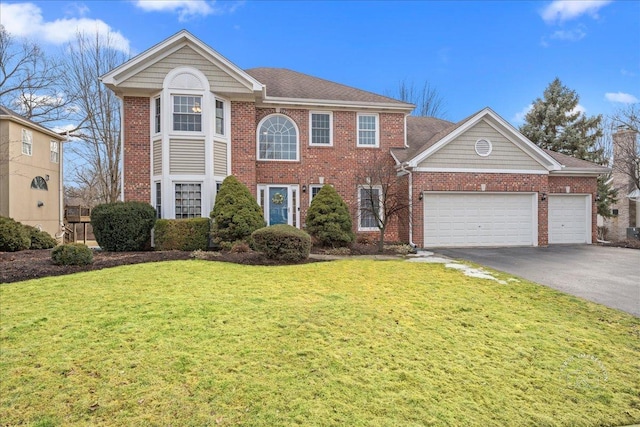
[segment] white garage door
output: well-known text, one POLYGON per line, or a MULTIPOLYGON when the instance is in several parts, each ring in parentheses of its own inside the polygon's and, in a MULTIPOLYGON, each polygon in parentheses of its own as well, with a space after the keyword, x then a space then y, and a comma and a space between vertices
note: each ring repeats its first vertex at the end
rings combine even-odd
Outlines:
POLYGON ((549 244, 586 243, 591 243, 591 212, 589 200, 589 196, 583 195, 549 195, 548 201, 549 203, 549 244))
POLYGON ((532 193, 428 193, 424 194, 424 241, 426 247, 447 246, 526 246, 537 245, 537 231, 536 196, 532 193))

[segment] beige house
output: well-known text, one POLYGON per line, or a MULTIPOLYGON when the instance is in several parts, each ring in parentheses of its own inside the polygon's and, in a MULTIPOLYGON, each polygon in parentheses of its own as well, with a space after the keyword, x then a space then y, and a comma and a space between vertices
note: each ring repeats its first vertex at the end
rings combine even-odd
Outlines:
POLYGON ((15 113, 7 108, 0 106, 0 216, 10 217, 24 224, 37 227, 55 237, 61 234, 61 224, 63 220, 62 191, 62 144, 64 137, 15 113))

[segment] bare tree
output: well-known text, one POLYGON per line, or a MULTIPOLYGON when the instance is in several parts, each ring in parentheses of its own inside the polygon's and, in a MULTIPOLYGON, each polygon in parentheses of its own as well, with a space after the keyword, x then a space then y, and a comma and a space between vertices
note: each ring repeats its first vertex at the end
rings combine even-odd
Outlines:
POLYGON ((48 124, 68 118, 71 112, 68 107, 74 100, 73 96, 63 95, 63 91, 60 85, 64 71, 61 62, 55 58, 46 55, 37 44, 26 40, 19 42, 12 37, 6 30, 4 26, 0 25, 0 104, 4 105, 32 121, 42 124, 48 124))
POLYGON ((379 229, 378 252, 383 252, 385 233, 390 223, 395 219, 399 219, 402 213, 409 209, 407 194, 406 181, 399 176, 394 163, 391 157, 376 156, 375 158, 360 167, 356 172, 356 179, 359 186, 358 202, 359 224, 379 229))
POLYGON ((612 167, 615 171, 628 176, 632 185, 630 190, 640 190, 640 140, 640 104, 628 104, 628 106, 617 111, 611 118, 613 126, 613 132, 619 132, 618 138, 612 138, 611 143, 617 145, 613 150, 616 157, 612 163, 612 167))
POLYGON ((78 33, 75 40, 67 46, 67 59, 64 83, 69 92, 78 94, 74 107, 78 125, 70 134, 73 139, 65 148, 78 160, 70 178, 78 186, 91 184, 91 188, 96 190, 100 202, 113 202, 118 200, 120 193, 121 127, 120 102, 114 93, 101 84, 99 77, 124 62, 128 58, 114 46, 114 40, 97 32, 94 34, 78 33))
POLYGON ((415 116, 423 116, 434 117, 444 119, 446 115, 445 103, 438 90, 427 81, 421 86, 417 85, 412 81, 408 81, 405 78, 398 83, 396 90, 388 92, 386 95, 405 102, 411 103, 417 106, 411 114, 415 116))

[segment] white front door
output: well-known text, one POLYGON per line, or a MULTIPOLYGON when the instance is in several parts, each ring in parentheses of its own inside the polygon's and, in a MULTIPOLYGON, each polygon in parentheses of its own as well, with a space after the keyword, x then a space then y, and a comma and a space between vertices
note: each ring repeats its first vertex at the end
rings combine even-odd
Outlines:
POLYGON ((451 246, 466 247, 479 246, 537 246, 537 210, 535 193, 499 193, 425 192, 424 197, 424 247, 451 246))
POLYGON ((258 185, 258 201, 263 209, 264 217, 267 225, 286 224, 294 226, 299 228, 299 208, 298 185, 277 185, 258 185))
POLYGON ((548 199, 549 205, 548 217, 549 229, 549 244, 591 243, 591 222, 590 195, 573 195, 563 194, 561 195, 549 195, 548 199))

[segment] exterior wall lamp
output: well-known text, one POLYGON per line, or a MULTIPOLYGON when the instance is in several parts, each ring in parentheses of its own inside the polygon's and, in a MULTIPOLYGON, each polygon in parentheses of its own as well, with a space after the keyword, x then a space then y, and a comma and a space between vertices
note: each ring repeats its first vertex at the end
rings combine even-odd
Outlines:
POLYGON ((302 185, 302 192, 305 193, 306 193, 307 188, 306 185, 302 185))
POLYGON ((544 191, 541 195, 541 201, 543 201, 547 200, 547 195, 544 191))
POLYGON ((419 196, 419 200, 422 201, 423 199, 423 192, 420 192, 419 196))
POLYGON ((37 203, 37 206, 40 207, 44 206, 44 202, 39 200, 37 203))

